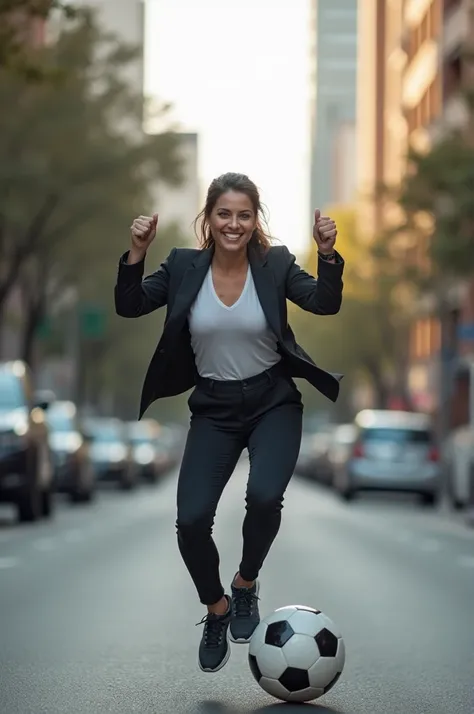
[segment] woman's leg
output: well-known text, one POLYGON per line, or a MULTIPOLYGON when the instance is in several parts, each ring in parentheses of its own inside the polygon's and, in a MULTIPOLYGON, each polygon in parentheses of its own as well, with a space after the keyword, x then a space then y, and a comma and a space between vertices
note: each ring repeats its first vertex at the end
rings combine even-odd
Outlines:
POLYGON ((231 638, 237 642, 248 642, 260 619, 257 600, 258 594, 258 585, 255 581, 280 527, 284 494, 295 468, 300 448, 302 431, 302 405, 296 400, 275 407, 263 414, 251 432, 248 443, 250 462, 250 469, 246 497, 246 514, 243 524, 243 545, 242 558, 237 576, 232 588, 233 604, 233 619, 231 625, 231 638))
POLYGON ((215 513, 220 497, 235 467, 244 446, 244 438, 238 429, 225 430, 209 418, 193 416, 178 480, 177 507, 177 525, 178 543, 181 554, 196 587, 201 602, 208 606, 208 615, 199 623, 205 625, 199 648, 199 667, 206 672, 216 672, 226 664, 230 655, 228 636, 231 614, 229 598, 224 593, 219 574, 219 555, 212 537, 212 531, 215 513))
POLYGON ((193 417, 184 453, 179 476, 177 496, 177 524, 178 543, 181 554, 197 590, 201 603, 211 607, 222 600, 224 593, 219 574, 219 555, 212 537, 212 532, 216 509, 224 488, 233 472, 245 444, 242 434, 237 430, 224 430, 215 422, 205 417, 193 417))

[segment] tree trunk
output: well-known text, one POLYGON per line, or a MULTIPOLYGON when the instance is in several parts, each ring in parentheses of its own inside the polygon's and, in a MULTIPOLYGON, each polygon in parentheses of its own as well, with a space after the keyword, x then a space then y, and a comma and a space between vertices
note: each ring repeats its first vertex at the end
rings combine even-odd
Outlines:
POLYGON ((21 358, 33 371, 35 366, 35 356, 36 336, 37 330, 44 316, 45 310, 44 300, 33 301, 28 303, 23 326, 21 345, 21 358))
POLYGON ((390 392, 384 376, 383 371, 377 361, 371 357, 367 357, 364 362, 367 373, 374 391, 375 399, 374 409, 382 409, 386 408, 389 400, 390 392))

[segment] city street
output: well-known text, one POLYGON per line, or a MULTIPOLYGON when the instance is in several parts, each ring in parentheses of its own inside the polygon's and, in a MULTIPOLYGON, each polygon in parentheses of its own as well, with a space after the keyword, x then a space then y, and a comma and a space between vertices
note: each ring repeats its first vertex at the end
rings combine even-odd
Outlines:
MULTIPOLYGON (((247 646, 234 645, 228 665, 217 674, 201 674, 195 661, 202 628, 194 626, 204 614, 177 551, 174 525, 175 479, 173 475, 155 488, 144 487, 132 494, 105 491, 91 508, 59 505, 54 522, 20 527, 8 522, 8 509, 0 511, 0 712, 7 714, 132 714, 234 714, 271 711, 301 712, 301 706, 280 704, 260 690, 247 667, 247 646)), ((314 705, 314 712, 328 714, 472 714, 474 647, 474 534, 450 516, 428 511, 409 500, 361 499, 348 506, 312 484, 295 477, 286 498, 282 528, 261 577, 261 611, 265 614, 288 603, 317 606, 340 625, 347 648, 346 668, 336 687, 314 705)), ((225 582, 229 582, 238 564, 246 464, 241 463, 223 498, 215 527, 225 582)))

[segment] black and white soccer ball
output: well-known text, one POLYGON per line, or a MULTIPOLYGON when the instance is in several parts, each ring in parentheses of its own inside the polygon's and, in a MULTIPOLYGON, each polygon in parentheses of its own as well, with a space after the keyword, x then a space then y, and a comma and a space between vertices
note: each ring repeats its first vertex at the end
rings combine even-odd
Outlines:
POLYGON ((333 622, 320 611, 306 606, 295 605, 280 608, 261 620, 253 634, 249 646, 249 666, 256 681, 269 694, 284 701, 304 702, 313 700, 327 693, 337 682, 343 670, 345 659, 345 646, 341 634, 333 622))

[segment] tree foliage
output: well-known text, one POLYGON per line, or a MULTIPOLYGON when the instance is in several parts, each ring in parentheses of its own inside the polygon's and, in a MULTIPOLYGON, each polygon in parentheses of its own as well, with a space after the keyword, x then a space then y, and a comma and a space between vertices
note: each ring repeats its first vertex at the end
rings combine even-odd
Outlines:
MULTIPOLYGON (((63 71, 63 80, 32 83, 21 73, 0 67, 0 288, 0 324, 5 321, 4 309, 13 291, 19 289, 22 299, 22 357, 32 362, 39 327, 46 317, 55 323, 51 340, 42 342, 42 351, 68 352, 71 333, 70 325, 83 303, 91 300, 106 313, 106 330, 100 339, 85 346, 82 354, 85 372, 89 373, 92 359, 97 377, 112 390, 138 389, 137 351, 134 355, 135 367, 128 369, 130 336, 122 322, 120 330, 114 320, 113 289, 119 256, 127 248, 130 223, 134 215, 151 211, 151 187, 158 179, 177 186, 182 180, 177 138, 168 119, 168 106, 158 107, 163 125, 168 121, 169 130, 159 135, 146 135, 142 129, 143 103, 140 88, 133 89, 122 71, 136 58, 137 50, 102 32, 93 15, 85 11, 63 24, 56 42, 44 49, 48 66, 63 71), (72 304, 65 299, 72 286, 75 297, 72 304)), ((139 351, 144 324, 135 331, 132 348, 139 351)), ((174 240, 181 240, 170 227, 162 242, 174 240)))
POLYGON ((452 275, 463 276, 469 275, 474 268, 474 150, 460 132, 452 132, 436 142, 428 153, 409 152, 408 161, 409 170, 401 187, 399 201, 406 214, 407 222, 400 230, 418 231, 417 218, 421 211, 432 217, 433 225, 432 237, 429 243, 429 256, 435 270, 449 271, 452 275))
MULTIPOLYGON (((351 417, 354 407, 353 397, 359 386, 366 386, 373 395, 375 404, 385 407, 392 394, 403 392, 402 371, 407 359, 408 312, 407 307, 410 302, 410 282, 404 271, 404 264, 393 259, 389 249, 390 243, 384 234, 371 242, 361 238, 356 229, 356 216, 352 207, 327 208, 328 214, 335 219, 338 226, 338 249, 346 263, 344 275, 344 296, 340 312, 334 316, 316 317, 290 306, 291 322, 302 345, 321 367, 329 371, 341 372, 345 375, 341 385, 341 395, 336 407, 330 407, 309 389, 303 387, 306 406, 329 410, 339 419, 351 417)), ((312 246, 304 267, 314 275, 317 268, 316 249, 312 246)))
POLYGON ((39 24, 47 20, 51 13, 55 11, 59 13, 67 19, 75 17, 78 13, 71 4, 57 0, 0 0, 0 70, 6 70, 14 73, 31 83, 50 81, 64 75, 59 67, 54 67, 48 63, 47 57, 35 37, 36 31, 41 29, 39 24))

